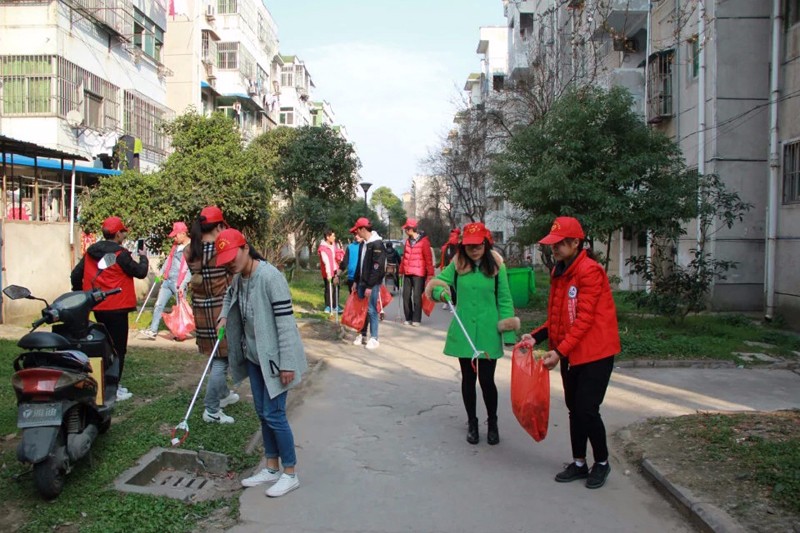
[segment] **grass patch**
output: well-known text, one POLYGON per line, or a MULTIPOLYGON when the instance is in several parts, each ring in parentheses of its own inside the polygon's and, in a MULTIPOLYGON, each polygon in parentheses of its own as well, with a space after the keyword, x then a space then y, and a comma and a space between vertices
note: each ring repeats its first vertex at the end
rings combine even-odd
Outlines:
MULTIPOLYGON (((800 351, 800 337, 773 327, 762 325, 741 314, 721 315, 690 315, 680 324, 670 324, 666 318, 642 315, 626 297, 626 292, 618 291, 613 293, 618 317, 622 348, 619 359, 657 358, 662 359, 707 359, 741 361, 731 352, 762 352, 773 356, 797 359, 792 351, 800 351), (756 348, 745 345, 744 341, 755 341, 775 345, 775 348, 756 348)), ((546 273, 536 271, 536 291, 527 307, 518 309, 518 314, 523 318, 522 331, 527 332, 540 325, 546 317, 550 280, 546 273)))
MULTIPOLYGON (((324 300, 324 285, 319 271, 315 270, 304 270, 296 269, 291 282, 290 287, 293 303, 297 311, 301 312, 306 316, 313 316, 318 315, 321 317, 328 316, 321 313, 325 307, 324 300)), ((346 292, 346 285, 344 291, 340 296, 344 296, 346 292)))
MULTIPOLYGON (((221 508, 237 509, 236 498, 191 504, 172 499, 116 492, 112 488, 113 480, 153 447, 169 447, 169 431, 183 419, 206 359, 190 352, 131 349, 126 359, 126 385, 135 393, 134 400, 117 404, 110 432, 98 437, 92 447, 93 465, 86 456, 69 475, 62 495, 52 503, 44 502, 35 491, 30 474, 15 481, 12 476, 26 471, 28 467, 17 462, 15 451, 19 436, 3 443, 0 476, 0 502, 23 512, 26 518, 18 525, 21 531, 50 531, 68 522, 83 532, 130 531, 177 532, 195 530, 198 522, 221 508)), ((202 423, 202 391, 188 424, 192 432, 182 448, 193 450, 204 449, 229 455, 231 471, 238 472, 257 463, 261 456, 245 454, 244 449, 251 436, 258 430, 259 423, 252 406, 243 401, 225 409, 236 418, 236 424, 223 426, 202 423)), ((0 394, 0 435, 16 434, 16 400, 11 386, 2 386, 0 394)), ((20 351, 12 341, 0 341, 0 366, 9 380, 12 371, 12 361, 20 351)))
POLYGON ((761 531, 791 531, 800 518, 800 409, 765 413, 734 413, 730 414, 708 413, 669 418, 656 418, 630 427, 631 437, 625 448, 634 458, 649 457, 658 465, 668 469, 668 478, 674 483, 688 487, 703 501, 710 501, 734 515, 746 530, 761 531))

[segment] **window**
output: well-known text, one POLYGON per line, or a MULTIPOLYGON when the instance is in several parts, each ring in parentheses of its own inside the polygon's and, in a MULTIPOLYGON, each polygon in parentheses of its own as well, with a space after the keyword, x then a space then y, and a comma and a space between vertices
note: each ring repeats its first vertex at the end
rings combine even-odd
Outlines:
POLYGON ((212 37, 210 31, 204 30, 202 33, 202 61, 208 64, 214 65, 217 64, 218 56, 217 42, 212 37))
POLYGON ((99 96, 88 92, 84 92, 84 117, 85 125, 91 128, 98 129, 103 128, 103 99, 99 96))
POLYGON ((138 93, 130 91, 124 91, 124 107, 123 128, 125 132, 141 140, 142 146, 145 150, 150 150, 162 155, 166 154, 167 144, 160 127, 169 117, 169 111, 161 105, 138 93))
POLYGON ((786 0, 785 10, 785 14, 786 28, 787 31, 800 22, 800 0, 786 0))
POLYGON ((292 107, 281 107, 280 111, 279 120, 279 124, 286 125, 294 125, 294 113, 292 107))
POLYGON ((694 35, 687 43, 688 51, 688 55, 690 59, 689 66, 689 73, 688 71, 689 78, 693 80, 698 78, 700 66, 699 62, 700 56, 700 42, 698 36, 694 35))
POLYGON ((493 91, 498 92, 503 90, 504 82, 504 76, 495 74, 492 78, 492 87, 493 91))
POLYGON ((0 58, 0 80, 4 82, 3 101, 3 112, 10 115, 15 114, 25 115, 32 114, 46 114, 53 113, 51 89, 53 79, 51 56, 6 56, 0 58))
POLYGON ((234 14, 238 13, 238 7, 237 0, 218 0, 217 9, 218 14, 234 14))
POLYGON ((285 66, 282 68, 281 79, 281 86, 286 87, 294 87, 294 70, 293 66, 285 66))
POLYGON ((520 16, 519 26, 519 30, 520 36, 523 41, 527 41, 532 37, 534 26, 534 17, 532 13, 521 13, 520 16))
POLYGON ((650 57, 648 69, 648 78, 647 111, 648 121, 652 123, 661 121, 672 116, 672 100, 673 96, 672 83, 672 70, 674 54, 674 50, 665 50, 655 53, 650 57))
POLYGON ((217 64, 219 69, 233 70, 238 69, 238 56, 239 42, 221 42, 217 44, 218 54, 218 60, 217 64))
POLYGON ((133 42, 134 46, 142 50, 146 55, 159 62, 161 61, 161 51, 163 47, 164 37, 164 30, 160 28, 140 11, 134 7, 133 38, 133 42))
POLYGON ((796 203, 800 202, 800 140, 784 144, 783 173, 783 203, 796 203))

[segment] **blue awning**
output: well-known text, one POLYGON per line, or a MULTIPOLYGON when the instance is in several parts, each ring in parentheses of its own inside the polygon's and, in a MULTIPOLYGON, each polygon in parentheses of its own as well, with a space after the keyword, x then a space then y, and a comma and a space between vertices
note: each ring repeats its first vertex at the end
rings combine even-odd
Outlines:
MULTIPOLYGON (((2 153, 6 165, 12 165, 11 155, 13 155, 13 166, 33 167, 37 165, 34 164, 34 158, 7 153, 2 153)), ((113 169, 98 168, 80 165, 75 165, 76 172, 101 175, 120 175, 121 171, 113 169)), ((44 158, 38 158, 36 162, 39 168, 61 170, 61 161, 44 158)), ((72 171, 71 161, 64 160, 64 171, 72 171)))

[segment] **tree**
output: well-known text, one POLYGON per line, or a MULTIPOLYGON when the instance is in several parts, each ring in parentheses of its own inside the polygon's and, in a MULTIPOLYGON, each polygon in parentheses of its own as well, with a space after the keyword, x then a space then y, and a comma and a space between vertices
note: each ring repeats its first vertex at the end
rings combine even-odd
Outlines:
POLYGON ((257 155, 258 160, 264 164, 274 181, 276 190, 292 204, 299 193, 309 198, 334 202, 351 198, 357 184, 357 172, 361 165, 352 145, 346 141, 335 131, 328 126, 316 127, 305 126, 297 129, 279 127, 263 134, 253 140, 253 150, 257 155))
MULTIPOLYGON (((388 231, 391 234, 395 229, 395 234, 400 234, 400 229, 404 223, 406 218, 406 213, 401 199, 396 196, 389 187, 383 186, 375 189, 370 199, 370 205, 375 212, 379 215, 385 214, 380 211, 385 210, 389 220, 388 231)), ((384 237, 389 238, 388 234, 384 237)))
POLYGON ((219 113, 206 117, 191 110, 164 126, 165 131, 171 138, 174 151, 165 161, 157 172, 148 175, 127 169, 120 175, 103 178, 97 187, 91 189, 82 197, 80 223, 86 231, 98 231, 104 217, 112 215, 122 216, 131 226, 132 235, 149 236, 149 246, 160 247, 170 230, 173 221, 180 220, 191 222, 204 206, 215 204, 222 208, 228 221, 254 239, 258 239, 269 225, 271 193, 272 188, 268 175, 253 152, 243 148, 241 137, 232 120, 219 113))
POLYGON ((539 121, 521 130, 510 140, 504 153, 499 156, 493 166, 494 180, 506 198, 529 215, 527 227, 521 234, 530 236, 527 244, 534 242, 533 236, 544 235, 555 217, 565 215, 578 217, 590 239, 606 243, 605 265, 607 266, 612 233, 624 228, 664 235, 680 231, 681 222, 693 216, 696 202, 696 178, 686 170, 682 155, 676 143, 662 134, 648 128, 632 109, 633 99, 624 88, 601 89, 594 86, 568 91, 539 121))

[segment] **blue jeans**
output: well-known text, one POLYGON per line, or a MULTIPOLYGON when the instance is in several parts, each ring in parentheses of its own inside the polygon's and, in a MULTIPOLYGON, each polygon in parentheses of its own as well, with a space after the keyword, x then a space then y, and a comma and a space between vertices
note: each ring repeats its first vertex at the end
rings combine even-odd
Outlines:
MULTIPOLYGON (((378 340, 378 331, 379 319, 378 302, 380 291, 380 285, 376 285, 371 288, 371 292, 368 304, 368 308, 367 319, 361 331, 362 335, 366 336, 368 327, 369 325, 370 336, 378 340)), ((358 296, 364 299, 366 290, 365 286, 359 284, 358 289, 358 296)))
POLYGON ((227 385, 227 373, 229 365, 227 358, 221 357, 215 357, 212 362, 204 402, 206 409, 213 414, 219 410, 220 406, 220 400, 226 397, 230 394, 230 390, 227 385))
POLYGON ((153 312, 151 324, 149 330, 157 333, 163 312, 167 303, 173 296, 177 297, 177 289, 175 281, 164 279, 159 290, 155 306, 153 312))
POLYGON ((269 459, 279 458, 284 468, 296 466, 296 458, 293 434, 286 415, 286 404, 287 392, 282 393, 273 399, 270 398, 262 373, 261 367, 247 360, 248 373, 256 412, 261 422, 262 437, 265 455, 269 459))

